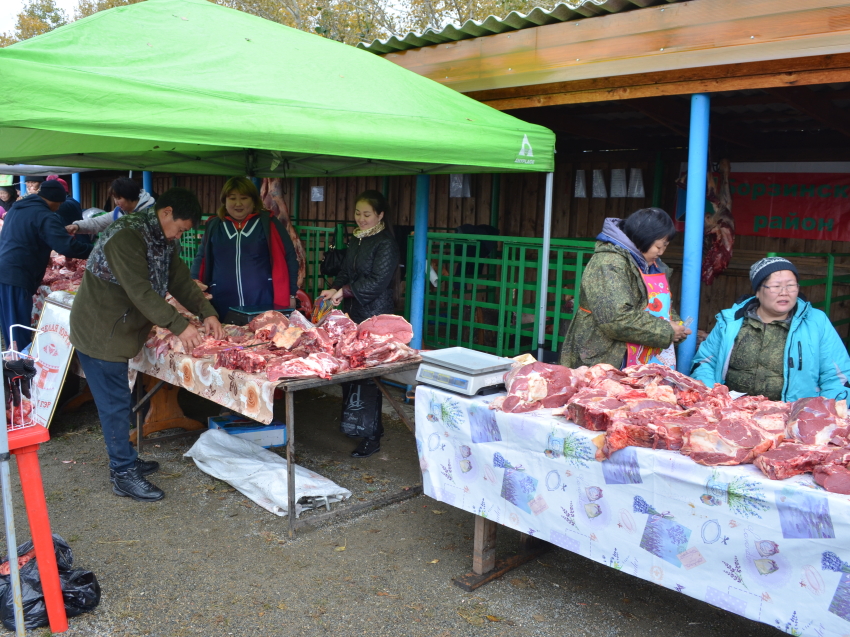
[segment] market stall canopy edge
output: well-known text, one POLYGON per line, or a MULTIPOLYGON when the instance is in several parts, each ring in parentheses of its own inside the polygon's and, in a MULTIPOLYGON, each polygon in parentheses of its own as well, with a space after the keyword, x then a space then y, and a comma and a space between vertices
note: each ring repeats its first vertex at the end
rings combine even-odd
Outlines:
POLYGON ((104 11, 0 51, 0 81, 17 89, 0 95, 0 161, 11 163, 48 162, 81 168, 128 169, 220 175, 250 174, 261 177, 345 175, 354 176, 425 173, 546 172, 553 170, 555 135, 545 128, 518 120, 367 52, 201 0, 152 0, 104 11))

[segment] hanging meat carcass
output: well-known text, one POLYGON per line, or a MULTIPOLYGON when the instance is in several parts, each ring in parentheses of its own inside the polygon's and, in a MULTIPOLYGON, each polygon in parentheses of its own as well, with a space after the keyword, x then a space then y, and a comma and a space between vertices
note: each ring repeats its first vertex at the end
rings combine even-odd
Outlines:
POLYGON ((264 207, 282 222, 294 245, 299 267, 297 283, 299 288, 303 285, 306 273, 306 251, 291 221, 288 207, 283 196, 284 192, 282 180, 278 178, 263 178, 260 194, 264 207))
POLYGON ((735 233, 735 224, 732 212, 731 190, 729 184, 730 162, 726 159, 722 159, 719 164, 717 173, 709 172, 707 180, 707 199, 714 213, 708 214, 708 208, 705 217, 702 274, 702 281, 707 285, 711 285, 714 279, 727 268, 731 259, 735 233))

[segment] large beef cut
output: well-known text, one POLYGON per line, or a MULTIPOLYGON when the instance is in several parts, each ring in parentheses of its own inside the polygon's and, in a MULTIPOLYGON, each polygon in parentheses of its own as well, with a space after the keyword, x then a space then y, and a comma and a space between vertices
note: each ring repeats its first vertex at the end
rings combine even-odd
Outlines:
POLYGON ((505 376, 505 382, 508 392, 507 396, 499 407, 503 412, 514 413, 526 412, 541 408, 563 407, 573 395, 586 384, 585 368, 573 370, 561 366, 537 362, 529 364, 514 366, 505 376))
POLYGON ((569 419, 579 426, 595 431, 606 431, 615 417, 614 412, 621 411, 626 412, 626 404, 602 391, 590 388, 585 388, 576 393, 567 404, 566 413, 569 419))
POLYGON ((602 452, 603 457, 610 457, 612 453, 628 446, 642 447, 656 449, 680 450, 683 443, 683 426, 693 428, 706 424, 700 416, 689 414, 676 408, 659 408, 625 414, 617 411, 607 431, 602 452))
MULTIPOLYGON (((282 330, 288 327, 290 322, 285 315, 280 312, 270 310, 257 315, 247 326, 249 330, 255 333, 264 328, 269 328, 263 332, 271 332, 271 326, 280 325, 282 330)), ((263 340, 270 340, 270 337, 263 340)))
POLYGON ((234 348, 234 344, 230 342, 213 339, 207 339, 202 342, 201 345, 192 350, 192 356, 198 358, 215 355, 224 350, 234 348))
POLYGON ((303 358, 296 357, 270 361, 266 369, 267 378, 272 382, 282 378, 317 377, 329 379, 333 373, 337 373, 343 365, 327 353, 315 353, 303 358))
POLYGON ((347 334, 357 334, 358 328, 357 324, 346 315, 339 310, 333 310, 325 316, 320 325, 326 331, 332 342, 335 344, 343 338, 347 334))
POLYGON ((843 466, 837 465, 822 465, 815 468, 813 473, 815 482, 829 492, 847 495, 850 495, 850 470, 843 466))
POLYGON ((732 197, 729 183, 730 175, 730 162, 726 159, 719 161, 719 172, 715 173, 709 172, 707 179, 707 191, 706 198, 710 203, 713 210, 711 214, 705 216, 702 274, 702 281, 707 285, 711 285, 716 276, 725 271, 731 259, 735 233, 735 222, 732 212, 732 197))
POLYGON ((822 463, 830 453, 827 447, 786 442, 764 453, 755 458, 754 463, 768 478, 775 480, 783 480, 804 473, 813 471, 814 467, 822 463))
POLYGON ((412 327, 402 316, 383 314, 369 318, 358 325, 358 337, 362 339, 372 336, 377 337, 381 340, 389 338, 405 344, 408 344, 413 339, 413 332, 412 327))
POLYGON ((786 430, 787 437, 805 444, 826 445, 833 437, 836 429, 846 427, 847 406, 845 400, 836 400, 820 397, 807 397, 794 402, 791 407, 786 430))
POLYGON ((724 465, 734 465, 751 463, 755 457, 772 448, 776 442, 775 438, 763 430, 744 412, 737 414, 731 414, 716 423, 708 423, 696 428, 684 427, 682 453, 689 456, 697 463, 709 466, 724 465))
POLYGON ((316 326, 309 321, 302 313, 296 310, 291 313, 289 317, 289 324, 300 328, 305 331, 310 330, 315 328, 316 326))

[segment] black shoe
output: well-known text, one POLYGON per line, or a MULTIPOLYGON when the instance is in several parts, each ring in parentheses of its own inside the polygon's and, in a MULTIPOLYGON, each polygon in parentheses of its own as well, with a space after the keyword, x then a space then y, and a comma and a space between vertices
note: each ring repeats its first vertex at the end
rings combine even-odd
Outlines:
MULTIPOLYGON (((144 476, 152 474, 158 471, 160 467, 159 463, 155 461, 145 461, 137 457, 134 467, 139 470, 140 474, 144 476)), ((115 470, 110 467, 110 480, 114 478, 115 470)))
POLYGON ((367 438, 364 438, 359 445, 351 454, 352 457, 357 458, 367 458, 380 450, 380 440, 371 440, 367 438))
POLYGON ((137 467, 133 467, 123 472, 115 472, 112 478, 113 492, 117 495, 125 497, 130 497, 137 501, 150 502, 161 500, 165 495, 163 491, 149 482, 139 471, 137 467))

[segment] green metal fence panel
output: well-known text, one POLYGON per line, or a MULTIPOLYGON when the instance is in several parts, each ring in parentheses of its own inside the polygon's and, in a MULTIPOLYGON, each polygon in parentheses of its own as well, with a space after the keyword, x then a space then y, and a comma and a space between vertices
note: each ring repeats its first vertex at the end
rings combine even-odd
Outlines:
POLYGON ((191 230, 182 234, 181 241, 180 258, 185 262, 187 266, 191 267, 197 253, 203 233, 199 230, 191 230))
MULTIPOLYGON (((582 272, 594 249, 595 241, 558 239, 552 241, 549 268, 549 282, 546 291, 541 289, 542 239, 477 235, 446 234, 429 232, 427 252, 428 271, 425 298, 424 345, 429 348, 462 346, 499 355, 512 356, 537 349, 538 328, 541 320, 547 324, 545 348, 553 352, 559 349, 567 321, 572 319, 582 272), (544 292, 547 297, 546 316, 541 318, 538 300, 544 292), (489 255, 484 248, 493 243, 497 246, 489 255)), ((412 278, 412 237, 409 237, 406 285, 410 290, 412 278)), ((405 316, 410 316, 410 298, 405 299, 405 316)))
POLYGON ((314 300, 322 290, 327 288, 328 283, 320 271, 321 262, 325 252, 330 246, 335 244, 335 238, 336 228, 330 227, 296 226, 295 229, 304 246, 306 255, 306 272, 302 288, 314 300))

